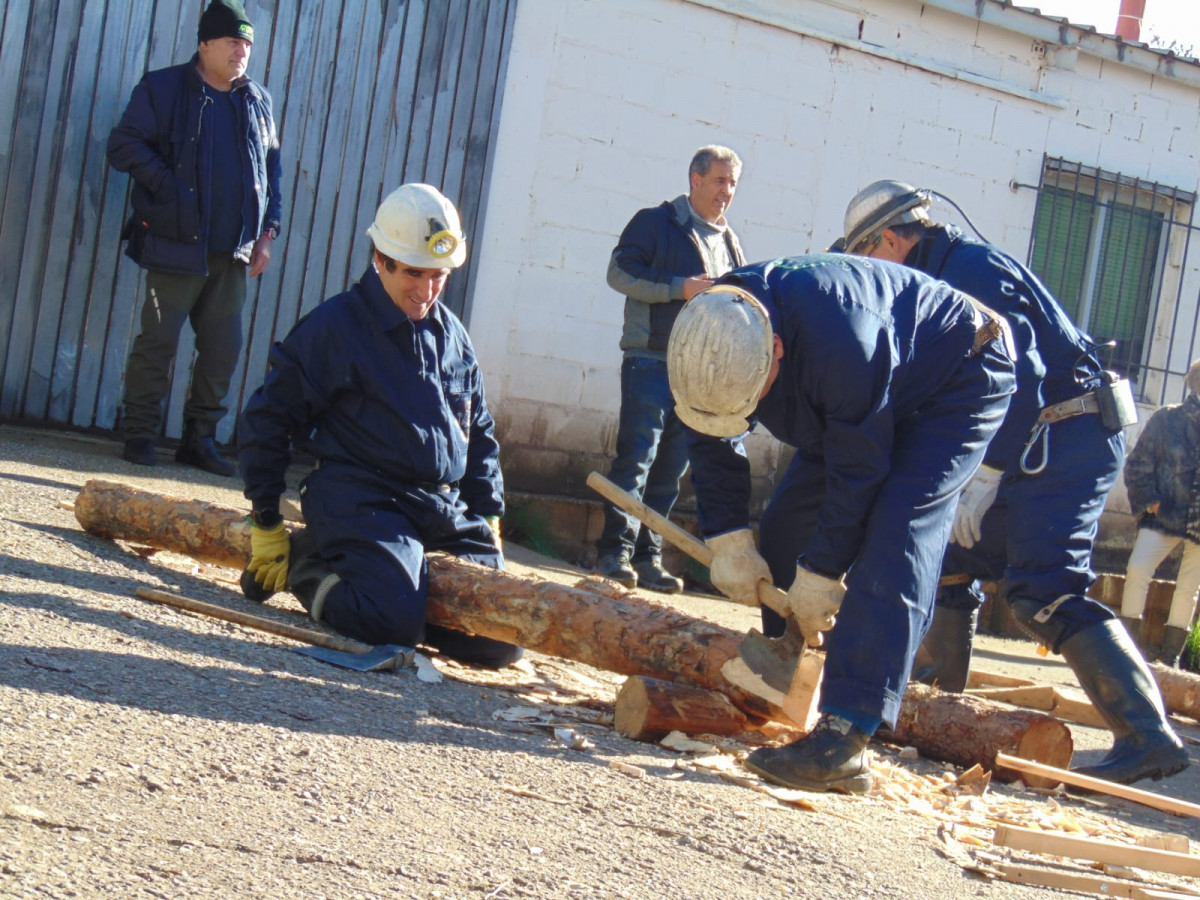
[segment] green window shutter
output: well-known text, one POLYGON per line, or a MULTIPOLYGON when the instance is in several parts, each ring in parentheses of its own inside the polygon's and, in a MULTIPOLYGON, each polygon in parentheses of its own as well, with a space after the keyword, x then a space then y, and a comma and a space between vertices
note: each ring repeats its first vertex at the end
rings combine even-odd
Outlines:
POLYGON ((1045 188, 1038 197, 1034 226, 1034 245, 1030 266, 1068 313, 1076 320, 1083 301, 1081 296, 1086 268, 1088 243, 1094 217, 1095 205, 1091 197, 1058 188, 1045 188))

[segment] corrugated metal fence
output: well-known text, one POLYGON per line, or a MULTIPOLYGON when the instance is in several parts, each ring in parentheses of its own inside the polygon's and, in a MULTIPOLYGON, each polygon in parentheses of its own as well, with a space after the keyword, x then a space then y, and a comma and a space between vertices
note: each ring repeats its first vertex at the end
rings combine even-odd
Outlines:
MULTIPOLYGON (((480 234, 490 145, 500 105, 500 89, 516 0, 246 0, 257 33, 248 73, 272 92, 282 145, 284 226, 267 273, 252 282, 244 315, 247 340, 229 400, 235 410, 261 380, 270 343, 287 332, 300 315, 353 281, 366 266, 369 242, 362 236, 382 195, 407 180, 433 183, 458 202, 468 236, 480 234)), ((126 354, 135 332, 145 286, 140 268, 124 257, 118 236, 127 213, 128 177, 110 170, 104 154, 107 137, 143 72, 188 60, 195 49, 200 0, 9 0, 0 11, 0 155, 0 418, 110 429, 117 426, 126 354)), ((169 399, 165 434, 178 436, 192 355, 192 334, 185 327, 169 399)), ((446 302, 460 314, 469 303, 472 262, 450 280, 446 302)), ((234 425, 232 413, 221 425, 218 438, 228 440, 234 425)))

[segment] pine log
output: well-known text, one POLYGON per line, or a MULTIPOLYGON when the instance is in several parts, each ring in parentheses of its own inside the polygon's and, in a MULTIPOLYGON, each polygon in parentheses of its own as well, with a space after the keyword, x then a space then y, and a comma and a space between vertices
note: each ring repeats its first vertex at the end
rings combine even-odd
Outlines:
POLYGON ((747 718, 733 706, 724 694, 691 686, 640 676, 630 676, 615 696, 614 725, 619 733, 634 740, 656 742, 675 730, 689 735, 710 734, 725 736, 743 733, 751 726, 747 718))
MULTIPOLYGON (((613 598, 535 578, 490 569, 439 554, 429 556, 429 622, 509 642, 546 654, 568 658, 616 673, 651 678, 724 694, 738 711, 754 722, 785 719, 781 710, 729 683, 721 674, 722 665, 736 657, 743 634, 675 611, 629 592, 613 598)), ((1073 749, 1069 729, 1051 717, 1029 711, 1008 709, 969 696, 944 694, 915 683, 909 686, 892 740, 913 745, 930 757, 969 767, 978 763, 992 769, 997 751, 1056 766, 1067 766, 1073 749)), ((204 562, 241 569, 249 555, 249 532, 243 513, 200 501, 173 498, 110 482, 87 481, 76 500, 75 516, 87 532, 184 554, 204 562)), ((1001 768, 995 777, 1013 779, 1018 774, 1001 768)))
POLYGON ((1151 668, 1163 696, 1165 707, 1169 712, 1200 720, 1200 675, 1184 670, 1167 667, 1156 662, 1151 668))
MULTIPOLYGON (((998 753, 1034 760, 1060 768, 1068 767, 1073 751, 1073 742, 1069 728, 1064 723, 1044 714, 1022 709, 1010 709, 966 694, 944 693, 926 685, 909 683, 896 727, 884 738, 915 747, 925 755, 966 767, 978 764, 994 771, 997 779, 1010 781, 1020 777, 1017 772, 995 765, 998 753)), ((1053 786, 1049 781, 1034 784, 1034 776, 1026 776, 1027 783, 1033 786, 1053 786)))
MULTIPOLYGON (((754 719, 781 718, 783 714, 763 700, 725 681, 720 667, 737 654, 742 635, 731 629, 691 617, 628 592, 616 600, 545 580, 491 569, 441 554, 429 555, 428 622, 508 642, 533 650, 571 659, 613 672, 681 682, 724 693, 739 710, 754 719)), ((75 516, 87 532, 180 553, 211 564, 243 569, 249 554, 249 528, 242 513, 205 502, 168 497, 117 483, 89 480, 76 499, 75 516)))

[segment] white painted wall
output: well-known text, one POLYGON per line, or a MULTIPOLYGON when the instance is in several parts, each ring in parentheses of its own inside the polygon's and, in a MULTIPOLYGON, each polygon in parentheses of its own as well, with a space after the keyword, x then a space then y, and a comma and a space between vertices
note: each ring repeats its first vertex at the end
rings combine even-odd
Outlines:
MULTIPOLYGON (((604 283, 609 252, 632 213, 687 191, 686 167, 694 150, 705 143, 726 143, 740 154, 746 166, 729 216, 751 260, 822 249, 840 234, 845 203, 858 188, 877 178, 899 178, 953 196, 987 238, 1025 259, 1037 192, 1009 184, 1037 186, 1044 153, 1194 191, 1200 188, 1200 79, 1190 83, 1146 71, 1157 59, 1143 50, 1137 66, 1039 42, 1017 29, 1046 20, 996 3, 1006 28, 946 8, 954 3, 910 0, 522 0, 517 11, 484 230, 473 242, 479 265, 469 326, 487 375, 490 402, 500 425, 507 479, 513 488, 588 495, 582 480, 592 468, 608 471, 619 401, 620 333, 624 300, 604 283)), ((780 461, 772 440, 762 437, 755 446, 758 473, 769 478, 780 461)), ((1083 43, 1113 54, 1116 43, 1089 34, 1083 43)), ((939 218, 960 221, 950 208, 941 208, 939 218)))

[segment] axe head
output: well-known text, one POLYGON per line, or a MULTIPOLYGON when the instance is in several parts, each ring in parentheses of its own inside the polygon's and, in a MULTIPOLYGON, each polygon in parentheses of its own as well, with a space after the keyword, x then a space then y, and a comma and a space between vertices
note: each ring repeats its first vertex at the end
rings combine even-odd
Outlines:
POLYGON ((399 645, 378 645, 365 652, 358 653, 315 646, 295 648, 297 652, 340 667, 362 672, 371 671, 391 671, 412 664, 415 653, 415 649, 399 645))
POLYGON ((793 617, 787 616, 784 634, 777 638, 768 638, 756 630, 750 630, 739 645, 739 656, 749 669, 771 687, 787 695, 806 646, 804 638, 793 617))

